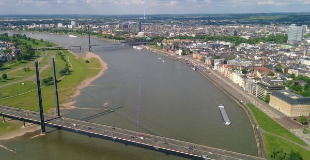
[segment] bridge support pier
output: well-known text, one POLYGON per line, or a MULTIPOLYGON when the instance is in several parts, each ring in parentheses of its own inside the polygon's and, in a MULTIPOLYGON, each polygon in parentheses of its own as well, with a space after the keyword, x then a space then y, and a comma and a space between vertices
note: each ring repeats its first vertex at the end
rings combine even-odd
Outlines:
POLYGON ((91 52, 91 36, 90 27, 91 26, 87 25, 88 35, 89 40, 88 38, 89 41, 89 52, 91 52))
POLYGON ((38 62, 35 62, 36 74, 37 87, 38 93, 38 100, 39 104, 40 118, 41 130, 41 134, 45 134, 45 125, 44 120, 43 109, 42 100, 41 91, 40 82, 39 75, 38 62))
POLYGON ((58 95, 57 81, 56 76, 55 61, 53 57, 52 61, 53 67, 53 75, 54 87, 55 97, 56 111, 57 116, 60 116, 59 102, 58 95))
POLYGON ((26 127, 25 122, 23 119, 22 123, 22 127, 25 128, 26 127))
POLYGON ((6 121, 4 115, 2 115, 2 122, 5 123, 6 121))

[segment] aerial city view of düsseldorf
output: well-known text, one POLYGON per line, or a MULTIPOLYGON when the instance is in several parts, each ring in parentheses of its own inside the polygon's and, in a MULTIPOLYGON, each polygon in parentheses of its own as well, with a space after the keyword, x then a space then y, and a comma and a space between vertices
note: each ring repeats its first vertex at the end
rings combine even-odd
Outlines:
POLYGON ((7 160, 310 160, 310 28, 310 0, 305 0, 0 0, 0 160, 7 160))

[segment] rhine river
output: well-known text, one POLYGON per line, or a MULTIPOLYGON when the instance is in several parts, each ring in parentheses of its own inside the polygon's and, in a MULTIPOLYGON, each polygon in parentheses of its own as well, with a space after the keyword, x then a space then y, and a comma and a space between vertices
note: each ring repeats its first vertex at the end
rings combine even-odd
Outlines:
MULTIPOLYGON (((186 65, 173 59, 143 50, 136 50, 129 46, 106 41, 93 39, 93 52, 101 57, 108 65, 106 72, 89 86, 83 89, 81 95, 75 98, 78 109, 69 110, 65 111, 66 116, 129 129, 195 143, 252 155, 257 155, 257 150, 254 135, 248 119, 242 108, 204 77, 186 65), (228 126, 224 125, 218 106, 220 104, 224 104, 232 124, 228 126), (104 113, 104 109, 115 109, 114 113, 104 113)), ((182 159, 182 158, 122 144, 59 130, 49 128, 46 137, 29 138, 38 133, 31 134, 1 143, 18 152, 14 154, 0 149, 1 159, 16 160, 30 159, 35 160, 58 160, 62 159, 83 160, 98 159, 102 160, 119 159, 143 159, 147 160, 154 159, 182 159)), ((87 50, 88 39, 82 37, 72 38, 66 35, 42 34, 27 34, 32 37, 51 41, 67 47, 74 45, 83 45, 83 50, 87 50)), ((74 47, 73 51, 80 55, 84 54, 74 47)))

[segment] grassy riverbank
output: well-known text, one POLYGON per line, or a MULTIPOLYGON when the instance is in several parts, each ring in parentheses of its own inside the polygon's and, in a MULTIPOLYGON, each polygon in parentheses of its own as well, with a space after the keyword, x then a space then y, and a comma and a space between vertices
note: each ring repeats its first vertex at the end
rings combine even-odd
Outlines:
MULTIPOLYGON (((58 87, 60 103, 67 103, 70 99, 69 97, 74 93, 75 89, 83 80, 94 76, 99 73, 102 68, 98 59, 94 58, 89 59, 90 63, 85 63, 85 59, 80 57, 76 57, 67 51, 61 51, 64 53, 66 61, 63 60, 59 54, 55 54, 56 70, 58 79, 62 79, 58 83, 58 87), (70 70, 70 74, 62 77, 59 73, 66 65, 68 63, 70 70)), ((20 83, 15 84, 2 88, 2 95, 0 95, 0 104, 15 107, 21 108, 29 110, 38 111, 38 104, 36 88, 36 83, 32 80, 28 80, 21 82, 25 84, 23 85, 20 83)), ((54 92, 53 85, 48 86, 42 86, 42 95, 43 101, 44 111, 47 111, 55 106, 54 101, 54 92)), ((52 76, 52 69, 50 64, 40 75, 41 80, 50 76, 52 76)), ((51 52, 47 54, 53 54, 51 52)))
POLYGON ((4 135, 21 127, 21 123, 17 123, 16 121, 9 121, 11 122, 6 122, 4 123, 0 122, 0 136, 4 135))
MULTIPOLYGON (((4 65, 0 70, 0 74, 6 73, 9 78, 0 80, 0 105, 5 105, 29 110, 38 111, 37 89, 35 81, 35 73, 34 62, 39 61, 40 77, 41 81, 45 78, 52 76, 51 58, 55 57, 57 77, 59 81, 58 83, 58 87, 60 103, 63 104, 71 100, 70 96, 76 93, 76 88, 82 88, 80 86, 85 80, 95 76, 102 72, 103 72, 104 62, 98 57, 90 56, 85 58, 79 57, 65 50, 59 51, 52 50, 50 51, 40 51, 35 53, 30 59, 19 61, 14 60, 6 63, 4 65), (61 76, 59 71, 65 68, 67 65, 71 72, 67 75, 61 76), (90 63, 85 62, 86 58, 88 59, 90 63), (62 55, 58 53, 62 51, 62 55)), ((55 106, 54 101, 54 90, 53 85, 47 86, 43 86, 41 82, 44 112, 50 111, 55 106)), ((10 134, 12 131, 20 129, 21 123, 14 121, 9 121, 5 123, 0 123, 0 136, 3 135, 10 134)), ((40 47, 57 46, 56 44, 50 42, 28 38, 20 38, 20 41, 34 48, 40 47)))
POLYGON ((297 151, 301 154, 304 159, 310 159, 310 155, 309 146, 307 146, 307 144, 292 133, 283 127, 253 105, 252 104, 248 104, 248 106, 251 110, 254 115, 261 130, 266 150, 269 157, 272 153, 272 152, 282 148, 284 152, 288 153, 292 150, 297 151))

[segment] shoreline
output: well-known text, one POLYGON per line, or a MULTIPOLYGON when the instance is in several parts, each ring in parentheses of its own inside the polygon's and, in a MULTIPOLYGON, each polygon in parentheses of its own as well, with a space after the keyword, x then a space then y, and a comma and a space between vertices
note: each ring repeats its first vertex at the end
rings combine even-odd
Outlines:
MULTIPOLYGON (((83 59, 88 60, 92 58, 94 58, 98 59, 100 63, 102 68, 101 69, 95 76, 85 79, 76 87, 74 92, 73 93, 73 94, 69 97, 74 98, 80 95, 81 93, 81 91, 80 90, 88 86, 95 80, 100 77, 104 74, 108 67, 106 62, 98 55, 91 52, 84 52, 86 53, 84 57, 82 57, 83 59)), ((0 136, 0 141, 5 141, 13 139, 24 136, 25 135, 28 133, 32 133, 37 131, 40 130, 40 126, 38 125, 32 124, 30 125, 26 125, 26 127, 22 128, 22 127, 0 136)), ((60 104, 62 109, 72 109, 77 108, 73 105, 77 102, 73 100, 69 100, 71 101, 61 104, 60 104)), ((74 55, 76 57, 74 58, 79 58, 80 56, 73 52, 69 50, 68 50, 70 54, 74 55)))
MULTIPOLYGON (((76 87, 74 93, 69 97, 72 99, 77 97, 81 94, 81 90, 86 87, 88 86, 94 81, 103 75, 108 68, 108 66, 106 62, 98 55, 93 53, 93 52, 86 51, 85 53, 86 53, 84 57, 82 57, 86 60, 90 60, 88 59, 94 58, 98 59, 100 63, 102 68, 97 75, 94 76, 83 80, 80 85, 76 87)), ((71 101, 61 104, 59 105, 61 105, 63 109, 73 109, 77 107, 75 105, 76 101, 74 100, 69 100, 71 101)), ((74 57, 81 57, 71 51, 68 51, 72 54, 76 56, 74 57)))
POLYGON ((32 124, 28 123, 27 122, 26 127, 21 127, 15 130, 14 130, 11 132, 0 136, 0 141, 4 141, 9 140, 16 138, 21 137, 27 134, 28 133, 32 133, 37 131, 40 130, 40 126, 36 124, 32 124))
MULTIPOLYGON (((210 75, 198 69, 197 70, 198 72, 209 81, 216 87, 238 104, 244 111, 246 114, 248 118, 253 131, 254 136, 256 143, 259 157, 267 157, 266 151, 264 145, 261 134, 256 128, 257 124, 256 120, 253 115, 251 111, 231 93, 224 87, 222 87, 219 81, 217 81, 211 77, 210 76, 210 75)), ((173 55, 167 52, 151 48, 149 48, 145 49, 154 53, 162 55, 173 59, 177 59, 178 61, 182 63, 185 63, 185 61, 181 61, 178 57, 177 55, 173 55)), ((211 67, 208 71, 213 74, 214 71, 210 71, 212 70, 211 67)), ((225 82, 224 84, 227 86, 227 85, 225 82)))

